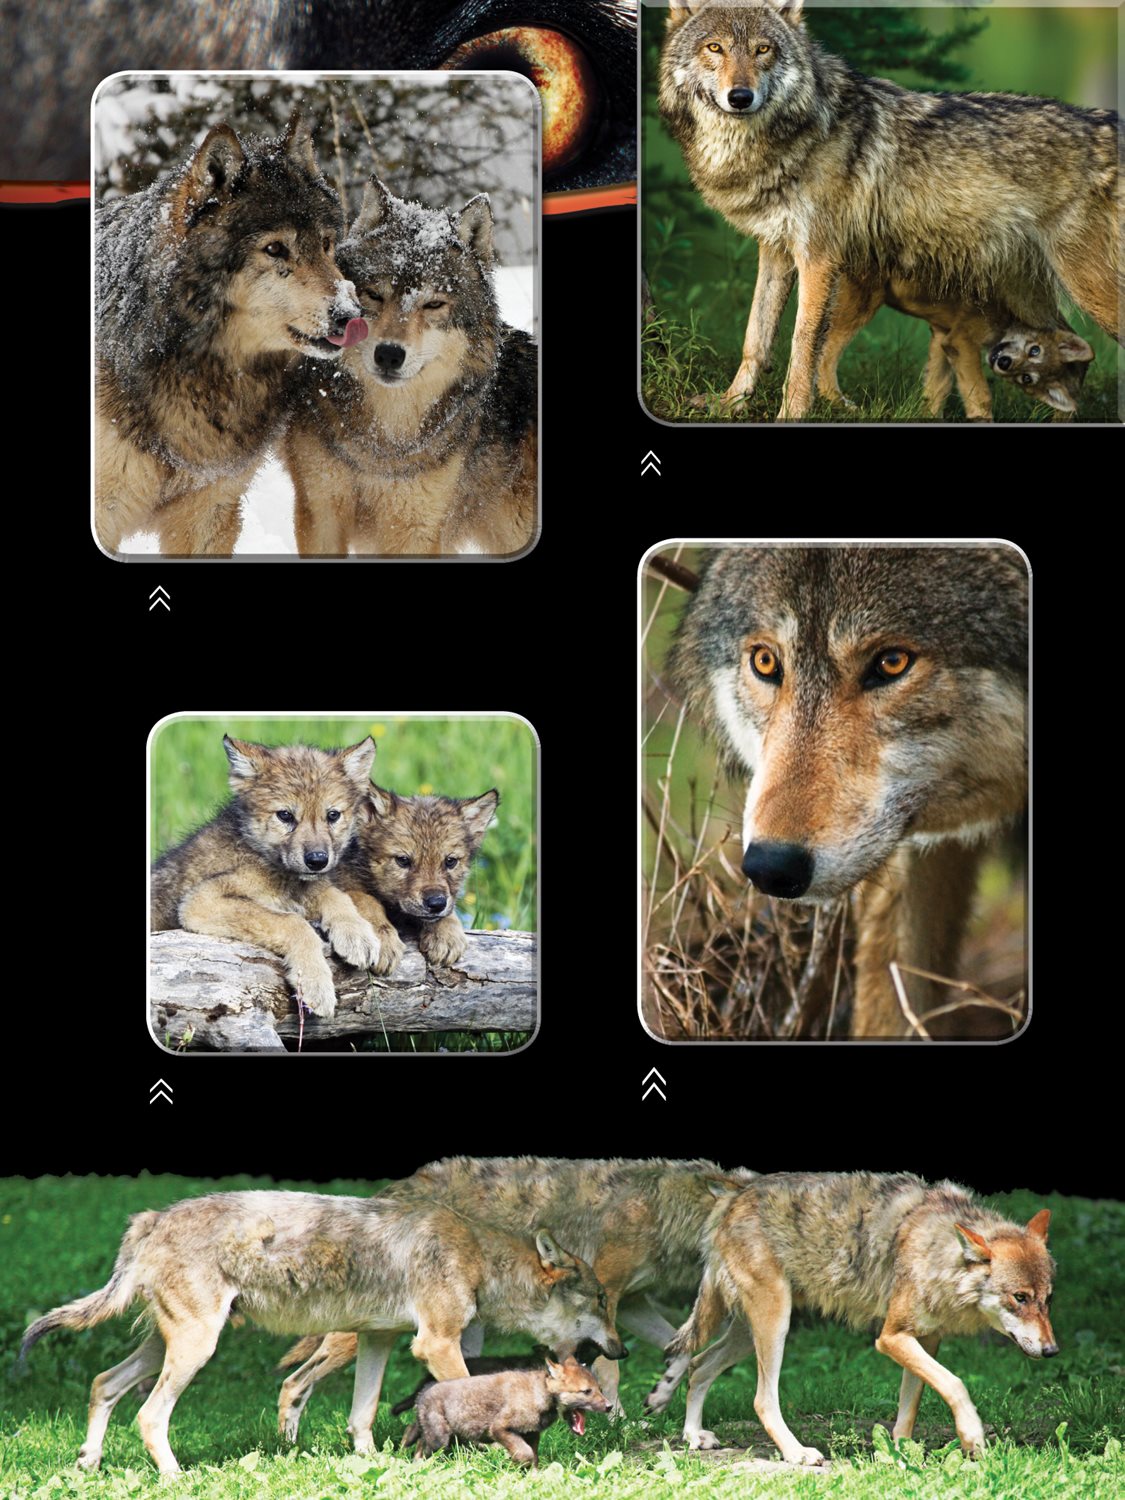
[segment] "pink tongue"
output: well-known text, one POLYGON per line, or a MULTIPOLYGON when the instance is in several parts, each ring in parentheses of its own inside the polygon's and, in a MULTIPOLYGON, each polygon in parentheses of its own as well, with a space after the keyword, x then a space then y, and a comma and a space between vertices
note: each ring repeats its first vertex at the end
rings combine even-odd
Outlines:
POLYGON ((353 318, 348 321, 344 334, 340 336, 328 335, 328 342, 341 347, 348 348, 368 337, 368 326, 365 320, 361 318, 353 318))
POLYGON ((573 1430, 578 1435, 584 1435, 584 1413, 580 1410, 573 1411, 573 1430))

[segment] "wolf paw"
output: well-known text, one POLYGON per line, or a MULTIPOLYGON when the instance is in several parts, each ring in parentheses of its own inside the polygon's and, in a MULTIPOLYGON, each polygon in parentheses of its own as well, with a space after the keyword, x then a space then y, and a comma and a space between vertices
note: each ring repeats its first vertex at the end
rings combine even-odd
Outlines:
POLYGON ((684 1438, 690 1451, 720 1449, 724 1445, 712 1431, 705 1429, 700 1429, 690 1433, 685 1431, 684 1438))
POLYGON ((405 951, 404 945, 393 928, 389 927, 377 935, 380 950, 377 962, 371 966, 377 974, 384 975, 392 973, 400 963, 405 951))
POLYGON ((336 997, 331 974, 327 964, 322 957, 321 962, 323 969, 293 967, 290 971, 290 979, 299 1000, 311 1014, 327 1019, 335 1015, 336 997))
POLYGON ((346 962, 361 969, 372 969, 378 966, 380 959, 380 941, 370 923, 361 917, 350 920, 333 921, 329 935, 329 941, 334 952, 346 962))
POLYGON ((799 1445, 794 1448, 783 1453, 783 1457, 786 1462, 797 1465, 807 1465, 812 1466, 824 1464, 825 1460, 823 1455, 817 1450, 813 1448, 807 1448, 799 1445))
POLYGON ((436 967, 453 965, 462 958, 466 949, 466 942, 459 921, 455 918, 444 920, 429 927, 423 926, 419 936, 419 948, 429 964, 436 967))

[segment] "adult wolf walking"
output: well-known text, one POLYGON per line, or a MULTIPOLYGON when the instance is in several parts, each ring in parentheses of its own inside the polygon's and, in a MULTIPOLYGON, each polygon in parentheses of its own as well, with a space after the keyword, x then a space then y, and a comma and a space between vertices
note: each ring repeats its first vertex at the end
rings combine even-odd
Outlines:
POLYGON ((1001 299, 1018 318, 1035 327, 1059 284, 1105 330, 1121 340, 1120 189, 1121 124, 1113 111, 1077 108, 1056 100, 1001 94, 920 94, 862 74, 820 49, 803 28, 802 0, 721 4, 706 0, 673 0, 661 66, 660 108, 703 198, 741 232, 760 241, 759 272, 739 370, 725 396, 728 402, 751 394, 766 362, 796 273, 799 305, 780 418, 801 418, 811 405, 817 361, 841 277, 878 270, 914 279, 932 294, 949 290, 1001 299))

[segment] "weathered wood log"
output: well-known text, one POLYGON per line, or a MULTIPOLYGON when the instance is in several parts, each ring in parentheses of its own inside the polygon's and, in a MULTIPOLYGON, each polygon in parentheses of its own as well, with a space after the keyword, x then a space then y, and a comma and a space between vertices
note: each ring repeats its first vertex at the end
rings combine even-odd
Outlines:
MULTIPOLYGON (((331 1020, 305 1014, 304 1040, 354 1037, 396 1031, 532 1031, 537 1024, 536 935, 522 932, 467 932, 467 953, 455 969, 429 970, 413 939, 405 936, 406 952, 393 975, 378 977, 350 967, 329 955, 337 994, 337 1011, 331 1020)), ((197 1050, 286 1051, 282 1038, 297 1038, 300 1028, 296 1000, 279 958, 253 944, 177 930, 156 933, 151 936, 150 1011, 154 1035, 163 1045, 197 1050)))

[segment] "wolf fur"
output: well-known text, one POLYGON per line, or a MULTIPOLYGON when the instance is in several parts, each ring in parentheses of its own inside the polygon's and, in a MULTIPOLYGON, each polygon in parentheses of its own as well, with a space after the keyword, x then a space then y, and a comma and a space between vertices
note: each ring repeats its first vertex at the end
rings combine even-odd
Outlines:
POLYGON ((348 894, 357 909, 370 922, 380 942, 376 973, 390 973, 401 959, 404 947, 386 912, 388 907, 399 917, 419 926, 419 949, 431 965, 454 965, 465 952, 464 930, 454 908, 470 866, 499 803, 499 793, 493 789, 475 798, 457 799, 435 796, 402 797, 373 785, 369 790, 357 839, 345 854, 333 883, 348 894))
POLYGON ((537 479, 537 353, 531 339, 501 321, 492 284, 492 216, 486 194, 476 196, 454 215, 398 199, 375 177, 368 185, 361 211, 340 249, 340 265, 357 287, 371 336, 345 353, 341 378, 325 383, 311 367, 299 384, 283 452, 297 491, 297 542, 302 555, 384 554, 515 553, 530 544, 535 530, 537 479))
POLYGON ((723 4, 705 0, 673 0, 662 56, 659 99, 662 116, 681 148, 696 188, 736 229, 759 240, 758 276, 740 367, 725 397, 728 402, 750 395, 768 357, 796 270, 798 285, 797 317, 780 418, 805 416, 841 275, 905 277, 937 292, 1001 300, 1032 327, 1045 293, 1057 299, 1058 287, 1118 340, 1124 289, 1120 258, 1120 123, 1115 112, 1008 94, 924 94, 864 76, 817 46, 804 29, 801 0, 723 4))
MULTIPOLYGON (((755 1175, 742 1169, 730 1173, 704 1160, 677 1161, 659 1158, 643 1161, 542 1158, 485 1158, 453 1157, 431 1163, 412 1176, 390 1185, 381 1195, 404 1201, 433 1200, 522 1233, 528 1224, 546 1223, 593 1266, 606 1291, 610 1316, 625 1329, 661 1349, 675 1332, 648 1293, 675 1295, 696 1289, 700 1273, 700 1238, 707 1221, 716 1211, 715 1190, 733 1192, 755 1175)), ((308 1340, 289 1351, 283 1363, 305 1362, 283 1385, 279 1401, 279 1427, 292 1438, 315 1383, 355 1358, 355 1338, 337 1332, 320 1341, 308 1340)), ((616 1407, 619 1373, 611 1360, 597 1359, 594 1367, 602 1390, 616 1407)), ((656 1390, 671 1396, 688 1365, 687 1358, 670 1363, 656 1390)))
POLYGON ((571 1356, 559 1364, 549 1359, 536 1370, 477 1375, 466 1379, 438 1382, 426 1388, 419 1397, 417 1419, 403 1435, 403 1448, 419 1443, 418 1457, 446 1450, 454 1438, 500 1443, 516 1463, 538 1467, 538 1445, 541 1434, 562 1416, 579 1437, 585 1433, 585 1411, 606 1412, 610 1407, 591 1371, 571 1356))
POLYGON ((303 746, 267 747, 224 736, 233 799, 213 820, 159 859, 151 874, 151 930, 178 928, 255 943, 284 958, 288 977, 299 998, 315 1016, 332 1017, 336 1001, 331 971, 311 921, 320 924, 334 953, 361 968, 375 968, 380 958, 379 940, 372 926, 331 880, 360 823, 376 748, 371 737, 345 750, 329 751, 303 746))
MULTIPOLYGON (((747 546, 714 548, 680 625, 669 664, 688 711, 714 740, 729 770, 752 773, 743 819, 744 874, 764 894, 805 903, 826 903, 857 890, 858 938, 853 1037, 899 1037, 911 1031, 890 976, 892 960, 951 978, 968 914, 982 839, 1022 811, 1027 791, 1026 715, 1028 572, 1021 554, 1007 546, 747 546)), ((906 977, 915 1012, 921 1016, 949 994, 906 977)))
POLYGON ((385 1363, 399 1332, 415 1330, 412 1351, 438 1381, 467 1375, 459 1344, 462 1330, 478 1314, 506 1332, 525 1332, 560 1350, 589 1338, 614 1358, 624 1353, 606 1309, 606 1295, 588 1265, 561 1249, 546 1229, 533 1238, 475 1222, 443 1206, 285 1192, 240 1192, 204 1196, 132 1220, 109 1283, 102 1291, 49 1313, 26 1330, 21 1356, 44 1334, 58 1327, 87 1328, 141 1302, 153 1330, 129 1358, 93 1381, 87 1437, 78 1457, 81 1468, 97 1469, 108 1419, 121 1395, 159 1368, 162 1373, 137 1417, 146 1447, 161 1473, 177 1473, 179 1466, 168 1442, 167 1427, 176 1400, 212 1354, 235 1300, 239 1311, 272 1332, 307 1333, 345 1327, 358 1332, 359 1356, 349 1429, 357 1452, 369 1451, 385 1363))
POLYGON ((1055 1266, 1046 1246, 1050 1210, 1042 1209, 1024 1228, 1005 1220, 949 1181, 931 1187, 912 1175, 850 1174, 772 1174, 756 1181, 726 1203, 710 1230, 706 1269, 694 1310, 668 1348, 673 1357, 702 1348, 728 1313, 735 1316, 723 1338, 691 1362, 685 1435, 692 1448, 718 1447, 718 1439, 701 1425, 706 1392, 718 1374, 755 1349, 759 1372, 755 1411, 787 1463, 820 1464, 823 1455, 800 1444, 786 1425, 778 1403, 778 1380, 792 1306, 804 1306, 859 1329, 876 1320, 882 1325, 875 1347, 904 1368, 894 1438, 912 1436, 923 1384, 928 1384, 950 1405, 963 1450, 974 1456, 984 1447, 983 1426, 963 1384, 935 1359, 941 1338, 996 1329, 1034 1359, 1058 1354, 1048 1314, 1055 1266))
POLYGON ((95 226, 96 306, 96 529, 100 542, 111 553, 135 530, 155 529, 165 554, 230 554, 239 533, 241 497, 267 446, 282 428, 287 380, 302 353, 322 361, 338 358, 348 323, 361 315, 352 287, 341 275, 332 256, 342 223, 338 197, 317 169, 309 129, 295 112, 280 140, 240 138, 228 124, 211 129, 186 166, 137 193, 98 210, 95 226))

